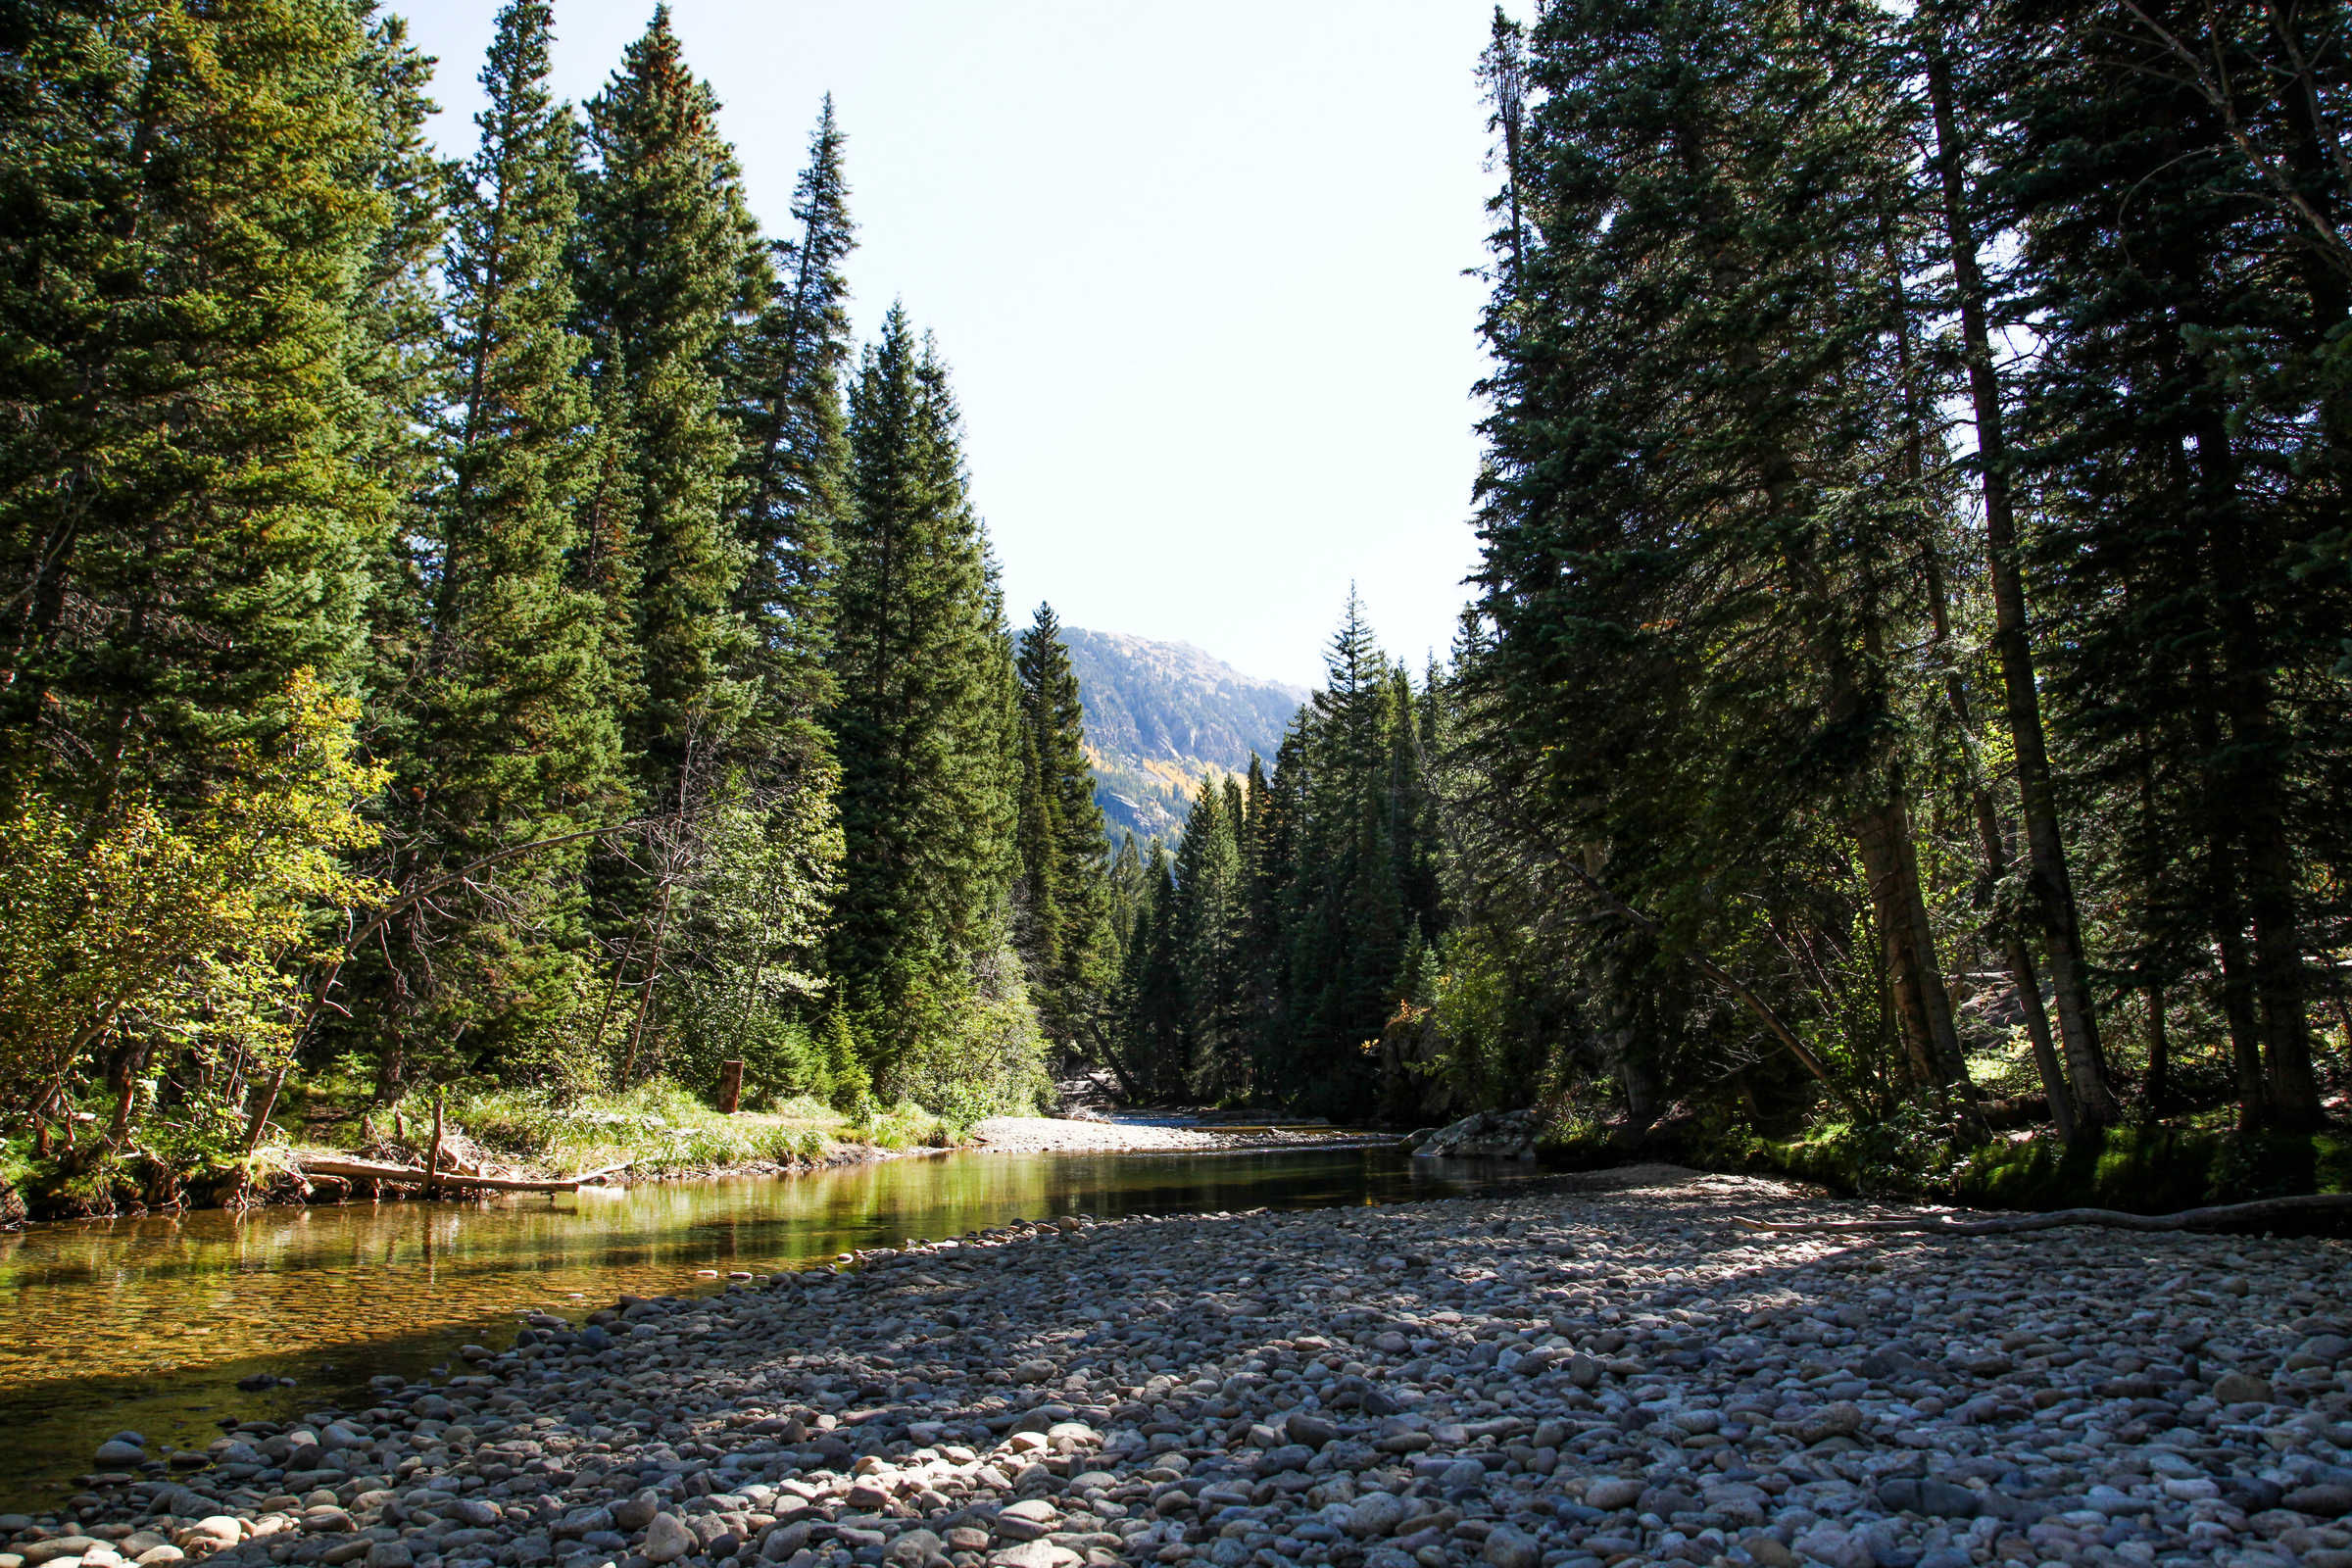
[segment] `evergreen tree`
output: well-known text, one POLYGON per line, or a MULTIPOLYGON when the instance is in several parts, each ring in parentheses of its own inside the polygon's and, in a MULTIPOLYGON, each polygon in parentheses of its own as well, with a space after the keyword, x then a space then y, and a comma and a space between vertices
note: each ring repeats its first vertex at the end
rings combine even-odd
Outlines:
POLYGON ((734 604, 750 634, 745 677, 752 688, 751 747, 768 756, 794 760, 830 750, 816 719, 830 698, 824 654, 830 637, 832 572, 837 564, 835 537, 846 497, 848 448, 840 380, 851 357, 847 282, 840 269, 856 242, 842 162, 843 141, 828 95, 792 204, 797 235, 770 245, 774 282, 757 318, 737 339, 728 371, 730 406, 740 433, 736 507, 737 532, 745 566, 734 604))
POLYGON ((892 308, 879 342, 867 350, 851 402, 852 505, 845 516, 832 656, 836 700, 829 718, 839 750, 845 860, 834 946, 834 971, 858 998, 880 1078, 890 1083, 918 1045, 910 997, 937 996, 952 1016, 977 962, 1003 946, 1015 872, 1019 732, 1010 645, 983 531, 969 505, 958 446, 957 416, 943 367, 928 344, 917 347, 902 308, 892 308))
POLYGON ((427 620, 426 582, 432 548, 424 500, 437 482, 442 447, 437 427, 440 399, 447 385, 442 299, 433 274, 445 242, 451 168, 428 149, 423 128, 435 106, 425 93, 433 63, 411 46, 403 19, 379 15, 370 19, 362 68, 377 126, 371 181, 387 202, 387 218, 372 248, 353 319, 351 378, 362 396, 345 413, 346 425, 365 448, 359 460, 380 481, 390 502, 368 548, 367 647, 361 681, 368 696, 364 723, 369 749, 381 759, 400 755, 415 742, 405 697, 425 653, 427 620))
POLYGON ((1252 1090, 1252 1057, 1246 1035, 1241 943, 1246 933, 1247 896, 1234 805, 1226 788, 1212 778, 1201 785, 1190 814, 1174 867, 1173 956, 1181 992, 1187 1056, 1184 1081, 1191 1093, 1212 1102, 1247 1098, 1252 1090))
POLYGON ((386 76, 353 7, 328 0, 262 0, 229 9, 123 11, 42 4, 12 19, 0 90, 0 202, 14 216, 0 309, 9 340, 0 398, 25 414, 0 451, 0 780, 11 794, 40 787, 103 811, 125 791, 187 806, 214 780, 222 746, 281 733, 294 672, 307 668, 337 684, 355 671, 368 547, 386 528, 388 499, 350 421, 375 313, 359 290, 383 270, 377 248, 392 210, 378 183, 391 132, 378 101, 386 76))
POLYGON ((1052 608, 1043 604, 1018 639, 1015 667, 1020 689, 1024 782, 1021 795, 1022 902, 1027 929, 1019 946, 1029 968, 1042 1022, 1053 1040, 1097 1049, 1118 956, 1110 922, 1105 832, 1088 758, 1079 686, 1052 608))
POLYGON ((2036 557, 2057 591, 2068 628, 2046 669, 2080 766, 2109 791, 2105 817, 2148 909, 2201 908, 2207 939, 2192 946, 2166 938, 2170 918, 2142 923, 2140 980, 2184 981, 2178 960, 2208 951, 2248 1119, 2308 1130, 2323 1116, 2312 1057, 2309 973, 2345 907, 2317 867, 2346 863, 2339 793, 2351 771, 2334 662, 2351 605, 2340 574, 2306 570, 2343 512, 2342 472, 2328 422, 2328 344, 2341 339, 2352 278, 2314 245, 2300 213, 2342 207, 2342 178, 2298 154, 2271 170, 2246 160, 2246 128, 2310 149, 2296 60, 2317 19, 2214 34, 2197 7, 2155 6, 2142 25, 2101 30, 2096 48, 2070 47, 2100 8, 2039 0, 2007 7, 1983 35, 1992 59, 1973 79, 1998 96, 1981 115, 2014 127, 1995 184, 2023 240, 2014 283, 2047 336, 2023 399, 2024 462, 2042 502, 2036 557), (2168 39, 2194 39, 2219 80, 2187 72, 2168 39), (2275 201, 2277 176, 2306 205, 2275 201))
POLYGON ((588 169, 581 180, 574 276, 579 321, 616 466, 632 486, 629 539, 636 558, 632 619, 639 660, 637 699, 623 716, 625 742, 639 758, 648 804, 670 809, 691 791, 690 767, 708 758, 742 718, 746 697, 733 673, 744 652, 745 631, 732 607, 744 564, 730 520, 741 447, 724 415, 722 370, 760 284, 761 260, 733 152, 716 130, 716 99, 686 68, 666 6, 661 6, 603 92, 586 105, 588 169))
MULTIPOLYGON (((1910 566, 1936 524, 1922 470, 1907 466, 1899 279, 1919 243, 1911 141, 1883 23, 1862 6, 1785 7, 1735 0, 1661 8, 1590 0, 1548 9, 1532 36, 1529 78, 1542 95, 1520 169, 1521 201, 1535 215, 1521 285, 1497 287, 1489 333, 1498 359, 1483 516, 1482 609, 1497 634, 1475 673, 1493 688, 1489 797, 1534 856, 1584 852, 1587 873, 1663 922, 1663 957, 1779 945, 1758 918, 1806 924, 1847 952, 1856 896, 1867 903, 1870 949, 1838 995, 1886 992, 1896 1027, 1893 1074, 1923 1087, 1958 1080, 1962 1055, 1912 817, 1918 785, 1895 649, 1916 644, 1922 583, 1910 566)), ((1642 927, 1594 952, 1596 984, 1639 1005, 1663 994, 1654 974, 1611 966, 1653 948, 1642 927)), ((1656 1046, 1674 1029, 1612 1031, 1656 1046)), ((1879 1058, 1874 1025, 1857 1054, 1879 1058)))
POLYGON ((1125 1061, 1120 1077, 1137 1099, 1169 1100, 1187 1093, 1190 1058, 1186 1019, 1186 1002, 1177 936, 1177 891, 1173 867, 1163 846, 1155 843, 1151 862, 1144 868, 1144 883, 1123 969, 1120 1038, 1124 1049, 1112 1059, 1125 1061))
MULTIPOLYGON (((443 270, 448 293, 447 478, 429 505, 434 546, 427 653, 411 698, 415 746, 394 769, 392 814, 406 836, 403 882, 434 881, 499 848, 568 835, 621 815, 627 793, 593 598, 565 580, 573 539, 571 497, 582 487, 587 405, 564 253, 574 223, 573 126, 547 90, 551 9, 543 0, 514 0, 502 10, 481 78, 480 148, 456 185, 455 223, 443 270)), ((532 855, 494 874, 498 903, 464 906, 438 931, 415 908, 399 922, 412 971, 399 989, 429 1007, 428 1032, 438 1039, 465 1037, 477 1061, 529 1045, 572 1009, 585 986, 582 869, 588 846, 576 842, 532 855)))

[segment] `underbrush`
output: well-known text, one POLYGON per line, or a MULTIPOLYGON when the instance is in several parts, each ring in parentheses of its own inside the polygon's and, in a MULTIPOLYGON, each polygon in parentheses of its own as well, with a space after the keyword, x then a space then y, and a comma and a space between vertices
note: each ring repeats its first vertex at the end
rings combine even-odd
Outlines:
MULTIPOLYGON (((455 1088, 443 1091, 445 1127, 490 1157, 570 1175, 626 1165, 634 1176, 761 1163, 792 1165, 819 1162, 837 1141, 856 1141, 843 1117, 814 1102, 795 1101, 773 1112, 719 1113, 674 1084, 658 1080, 622 1094, 559 1101, 541 1090, 506 1088, 455 1088)), ((420 1155, 431 1138, 433 1093, 419 1089, 392 1106, 337 1126, 338 1142, 350 1148, 392 1146, 420 1155)))
MULTIPOLYGON (((955 1146, 963 1131, 908 1102, 882 1108, 865 1098, 844 1114, 808 1096, 773 1102, 764 1109, 721 1114, 674 1083, 658 1080, 622 1094, 559 1100, 540 1090, 503 1088, 443 1090, 444 1125, 489 1157, 571 1175, 624 1165, 636 1176, 762 1164, 793 1166, 822 1162, 840 1143, 888 1150, 955 1146)), ((432 1093, 417 1089, 393 1107, 340 1125, 341 1143, 349 1148, 387 1143, 419 1154, 430 1140, 432 1093)))
POLYGON ((2330 1132, 2303 1135, 2192 1126, 2121 1126, 2069 1146, 2050 1135, 1988 1146, 1974 1152, 1950 1188, 1955 1200, 1980 1206, 2036 1208, 2086 1205, 2152 1213, 2292 1195, 2352 1192, 2352 1137, 2330 1132))
POLYGON ((1547 1162, 1570 1168, 1591 1168, 1635 1157, 1671 1160, 1705 1169, 1771 1175, 1810 1182, 1843 1195, 1949 1202, 1988 1208, 2033 1209, 2089 1205, 2151 1214, 2297 1194, 2352 1192, 2352 1134, 2243 1132, 2215 1117, 2185 1118, 2171 1124, 2115 1126, 2068 1145, 2047 1128, 1984 1141, 1932 1106, 1907 1106, 1876 1125, 1828 1118, 1775 1138, 1726 1120, 1689 1116, 1635 1139, 1619 1128, 1587 1121, 1556 1132, 1542 1145, 1547 1162))

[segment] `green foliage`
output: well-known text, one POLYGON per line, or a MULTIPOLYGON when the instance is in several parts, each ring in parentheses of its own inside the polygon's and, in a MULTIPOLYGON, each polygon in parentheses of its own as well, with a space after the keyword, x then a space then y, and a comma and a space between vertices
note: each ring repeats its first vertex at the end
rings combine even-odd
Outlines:
POLYGON ((851 403, 854 506, 844 523, 833 649, 836 700, 830 715, 842 765, 841 813, 845 850, 832 965, 851 995, 877 1093, 927 1102, 972 1073, 1002 1104, 1026 1103, 1037 1088, 1040 1045, 1018 959, 1004 950, 1017 858, 1019 715, 1010 645, 983 529, 969 505, 947 371, 928 343, 918 349, 903 310, 893 308, 879 343, 868 349, 851 403))
POLYGON ((126 1093, 137 1064, 183 1054, 264 1075, 289 1060, 303 1009, 299 972, 318 957, 315 910, 365 906, 376 891, 349 874, 339 853, 360 848, 374 837, 357 809, 381 777, 352 757, 353 703, 326 693, 307 671, 297 671, 288 691, 269 708, 281 732, 270 742, 240 738, 215 752, 213 788, 196 803, 123 791, 100 808, 24 790, 0 836, 0 1091, 12 1103, 40 1113, 70 1095, 86 1053, 109 1041, 126 1093))
POLYGON ((377 98, 384 74, 353 6, 334 0, 261 0, 219 9, 37 6, 10 21, 0 80, 0 204, 10 213, 11 262, 0 281, 1 398, 15 413, 0 458, 0 789, 84 802, 103 815, 119 791, 188 807, 211 788, 206 762, 224 745, 270 735, 292 671, 308 668, 337 686, 356 659, 367 548, 386 525, 387 497, 368 467, 380 424, 356 425, 368 330, 382 319, 361 290, 379 276, 375 248, 394 207, 375 182, 392 133, 377 98))
POLYGON ((1041 1025, 1050 1041, 1099 1055, 1119 955, 1112 929, 1107 846, 1090 760, 1080 688, 1052 607, 1043 605, 1018 640, 1016 661, 1022 772, 1016 834, 1021 869, 1014 887, 1014 941, 1028 975, 1041 1025))
POLYGON ((847 497, 849 455, 840 378, 851 358, 847 282, 840 270, 855 243, 843 160, 843 139, 828 95, 792 204, 798 234, 772 245, 766 297, 748 328, 734 337, 727 365, 728 407, 739 432, 736 519, 746 566, 736 590, 735 608, 751 634, 745 673, 754 689, 746 747, 788 768, 830 754, 830 740, 816 720, 833 695, 825 658, 831 638, 833 576, 838 567, 836 537, 847 497))
MULTIPOLYGON (((434 883, 500 848, 567 836, 624 814, 628 787, 594 599, 567 578, 574 537, 570 502, 585 477, 587 399, 576 372, 584 344, 567 327, 575 304, 564 258, 574 225, 573 127, 547 91, 550 8, 524 0, 504 9, 482 76, 481 147, 455 182, 446 277, 445 394, 439 401, 441 469, 421 511, 429 583, 415 605, 413 667, 375 693, 376 748, 393 772, 382 815, 397 841, 402 891, 434 883)), ((569 842, 502 866, 482 895, 420 905, 407 911, 348 978, 358 998, 400 1018, 400 1036, 466 1040, 468 1060, 529 1062, 568 1021, 588 984, 586 843, 569 842)), ((382 1063, 388 1086, 426 1065, 412 1048, 382 1063)))
MULTIPOLYGON (((772 1112, 720 1116, 698 1095, 668 1080, 655 1078, 623 1094, 562 1100, 542 1090, 457 1085, 443 1092, 444 1129, 469 1140, 496 1158, 521 1161, 552 1171, 576 1173, 627 1163, 632 1178, 721 1168, 762 1161, 795 1166, 822 1160, 836 1139, 851 1136, 840 1118, 802 1102, 786 1102, 772 1112)), ((373 1115, 386 1126, 395 1110, 410 1130, 413 1152, 420 1155, 433 1121, 432 1096, 419 1092, 373 1115)))
POLYGON ((2047 1207, 2088 1203, 2149 1214, 2300 1193, 2352 1191, 2352 1140, 2333 1134, 2299 1135, 2253 1131, 2116 1127, 2071 1146, 2044 1137, 1975 1152, 1949 1188, 1962 1200, 2006 1207, 2047 1207))
POLYGON ((735 674, 749 637, 732 605, 743 567, 743 548, 729 522, 741 443, 724 415, 724 369, 733 339, 761 293, 761 258, 733 151, 716 132, 716 98, 686 67, 664 5, 602 91, 586 105, 588 169, 580 182, 573 276, 591 378, 608 400, 600 412, 628 488, 624 526, 636 568, 630 620, 639 654, 637 699, 622 718, 628 750, 641 758, 644 795, 657 809, 674 801, 694 760, 730 733, 743 716, 749 698, 735 674))
POLYGON ((1126 928, 1119 1049, 1109 1054, 1137 1092, 1239 1102, 1265 1099, 1345 1119, 1445 1098, 1450 1091, 1430 1081, 1426 1050, 1389 1051, 1382 1044, 1402 1004, 1418 1005, 1404 958, 1445 929, 1446 915, 1435 871, 1425 730, 1438 698, 1434 683, 1420 690, 1381 656, 1353 595, 1329 656, 1329 682, 1297 716, 1270 775, 1253 756, 1246 776, 1201 787, 1173 865, 1160 854, 1148 873, 1138 859, 1115 875, 1114 925, 1126 928))
MULTIPOLYGON (((88 1209, 172 1196, 181 1175, 270 1165, 268 1106, 311 1116, 365 1091, 387 1106, 446 1083, 484 1084, 483 1122, 544 1149, 586 1147, 549 1129, 618 1080, 707 1087, 740 1055, 755 1103, 922 1095, 970 1115, 1032 1102, 1045 1083, 1022 960, 1007 951, 1019 730, 1010 642, 963 475, 944 368, 896 316, 876 360, 855 473, 843 402, 849 224, 841 134, 827 106, 783 243, 759 239, 710 94, 661 10, 579 123, 547 91, 551 7, 514 0, 497 15, 473 157, 453 169, 426 145, 428 67, 397 20, 341 0, 256 0, 223 8, 20 7, 0 32, 0 203, 14 218, 0 299, 0 396, 16 414, 0 467, 0 803, 9 973, 0 979, 0 1106, 29 1122, 61 1200, 88 1209), (858 819, 888 879, 879 903, 843 897, 840 802, 914 761, 889 821, 858 819), (843 531, 863 542, 857 572, 866 708, 836 700, 833 637, 843 531), (868 723, 845 779, 830 730, 855 710, 868 723), (881 916, 845 947, 833 929, 842 908, 881 916), (923 721, 890 733, 882 712, 913 699, 923 721), (927 636, 892 643, 889 626, 912 614, 927 636), (877 548, 920 575, 874 571, 877 548)), ((1045 705, 1063 837, 1088 832, 1082 749, 1066 671, 1045 705)), ((1109 984, 1081 920, 1034 956, 1058 998, 1109 984)), ((709 1164, 758 1146, 697 1121, 674 1159, 709 1164)))

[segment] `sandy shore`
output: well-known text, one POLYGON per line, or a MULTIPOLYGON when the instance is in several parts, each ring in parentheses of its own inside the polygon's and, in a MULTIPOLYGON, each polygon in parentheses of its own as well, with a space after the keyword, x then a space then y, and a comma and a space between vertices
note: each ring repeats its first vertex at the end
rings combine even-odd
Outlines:
POLYGON ((1333 1147, 1348 1143, 1387 1142, 1391 1139, 1329 1130, 1255 1126, 1243 1128, 1170 1127, 1119 1122, 1038 1117, 993 1117, 977 1123, 972 1130, 982 1149, 1005 1152, 1147 1152, 1290 1147, 1333 1147))

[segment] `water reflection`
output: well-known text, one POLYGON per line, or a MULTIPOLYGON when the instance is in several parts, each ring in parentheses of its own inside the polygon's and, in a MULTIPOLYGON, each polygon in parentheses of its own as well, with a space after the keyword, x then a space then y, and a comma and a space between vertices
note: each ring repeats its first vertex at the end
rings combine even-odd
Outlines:
POLYGON ((1434 1170, 1393 1149, 1347 1148, 1220 1154, 958 1154, 918 1156, 782 1179, 662 1185, 612 1194, 510 1198, 479 1205, 366 1204, 93 1222, 0 1236, 0 1511, 51 1499, 105 1437, 123 1428, 200 1447, 220 1414, 295 1413, 354 1395, 376 1372, 417 1373, 535 1306, 577 1311, 625 1292, 654 1294, 712 1286, 698 1270, 767 1272, 818 1263, 839 1252, 1061 1213, 1129 1214, 1363 1203, 1441 1196, 1534 1174, 1528 1167, 1434 1170), (265 1395, 240 1394, 234 1382, 259 1370, 297 1379, 297 1388, 265 1395))

